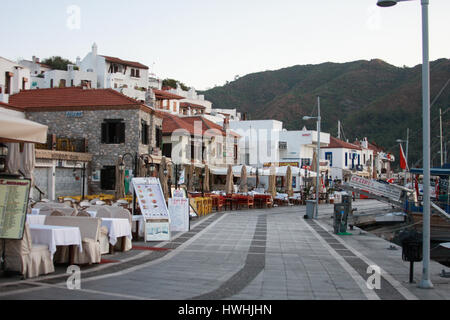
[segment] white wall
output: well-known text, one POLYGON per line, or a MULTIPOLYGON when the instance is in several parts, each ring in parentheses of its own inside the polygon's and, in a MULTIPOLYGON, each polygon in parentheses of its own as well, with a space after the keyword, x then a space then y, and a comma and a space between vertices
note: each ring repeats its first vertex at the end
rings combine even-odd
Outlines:
POLYGON ((24 78, 29 79, 25 84, 25 90, 30 89, 30 70, 14 62, 4 58, 0 56, 0 86, 1 90, 0 97, 0 102, 8 103, 9 99, 9 95, 17 93, 22 89, 22 83, 24 78), (14 74, 10 80, 10 90, 9 94, 5 94, 5 89, 6 81, 5 74, 7 72, 14 74))

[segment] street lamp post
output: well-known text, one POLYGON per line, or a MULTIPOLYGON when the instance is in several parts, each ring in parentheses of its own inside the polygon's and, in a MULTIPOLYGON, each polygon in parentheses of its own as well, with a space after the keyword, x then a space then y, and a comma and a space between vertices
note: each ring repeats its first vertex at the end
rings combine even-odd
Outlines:
POLYGON ((408 156, 409 138, 409 128, 407 128, 407 136, 406 140, 398 139, 397 138, 396 142, 401 143, 406 143, 406 152, 405 157, 406 165, 404 181, 404 185, 406 186, 407 182, 407 177, 406 170, 409 168, 408 163, 408 156))
POLYGON ((317 97, 318 107, 318 116, 316 117, 305 116, 304 115, 303 120, 317 119, 317 148, 316 169, 316 202, 315 215, 316 219, 318 217, 319 195, 320 173, 320 136, 321 126, 320 105, 320 97, 317 97))
MULTIPOLYGON (((422 102, 423 124, 423 260, 422 279, 419 285, 420 288, 433 288, 433 284, 431 283, 429 266, 430 260, 430 80, 429 57, 429 41, 428 18, 428 10, 429 0, 421 0, 422 12, 422 42, 423 46, 422 81, 422 102)), ((401 1, 410 1, 408 0, 378 0, 377 5, 383 7, 387 7, 392 6, 401 1)))

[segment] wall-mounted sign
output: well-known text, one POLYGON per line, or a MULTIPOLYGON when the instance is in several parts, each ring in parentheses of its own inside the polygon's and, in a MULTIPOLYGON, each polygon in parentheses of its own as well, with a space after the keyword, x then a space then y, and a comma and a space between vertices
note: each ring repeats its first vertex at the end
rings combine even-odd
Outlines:
POLYGON ((66 113, 66 117, 69 118, 79 118, 83 117, 83 111, 67 111, 66 113))

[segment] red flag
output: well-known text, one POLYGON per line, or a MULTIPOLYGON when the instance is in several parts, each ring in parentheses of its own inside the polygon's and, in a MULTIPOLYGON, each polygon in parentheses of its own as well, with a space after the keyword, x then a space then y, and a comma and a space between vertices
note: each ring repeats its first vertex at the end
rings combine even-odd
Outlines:
POLYGON ((400 143, 400 165, 401 169, 408 169, 408 164, 407 166, 406 158, 403 151, 402 145, 400 143))

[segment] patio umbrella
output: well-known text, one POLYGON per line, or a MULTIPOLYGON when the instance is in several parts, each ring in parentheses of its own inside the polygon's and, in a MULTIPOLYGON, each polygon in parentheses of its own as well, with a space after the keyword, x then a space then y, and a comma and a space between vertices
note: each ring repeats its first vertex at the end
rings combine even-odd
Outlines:
POLYGON ((144 177, 145 175, 145 163, 143 159, 139 157, 138 159, 136 177, 144 177))
POLYGON ((230 165, 229 164, 228 168, 226 180, 226 184, 225 189, 227 194, 232 194, 233 192, 233 177, 232 166, 230 165))
POLYGON ((165 200, 167 200, 169 197, 169 192, 167 182, 167 177, 165 173, 164 172, 166 168, 166 158, 163 156, 160 163, 159 168, 158 174, 161 185, 165 200))
POLYGON ((21 164, 20 157, 20 147, 19 143, 9 143, 7 144, 8 148, 8 154, 6 158, 6 164, 8 172, 8 173, 13 174, 18 174, 18 170, 20 169, 20 162, 21 164))
POLYGON ((210 172, 209 174, 209 169, 208 165, 205 165, 205 175, 203 181, 203 191, 206 192, 210 192, 210 185, 209 187, 210 181, 210 176, 209 178, 210 172))
POLYGON ((194 177, 194 169, 193 165, 186 165, 187 181, 187 189, 190 193, 191 192, 193 191, 194 177))
POLYGON ((268 192, 274 197, 275 197, 277 193, 276 190, 276 170, 274 166, 273 165, 270 169, 269 185, 268 192))
POLYGON ((292 181, 292 170, 290 166, 288 166, 286 174, 286 180, 285 178, 286 184, 286 193, 291 197, 293 196, 292 181))
POLYGON ((26 143, 25 142, 23 151, 21 154, 21 166, 20 170, 24 173, 25 177, 30 179, 31 181, 31 186, 35 185, 34 184, 34 181, 33 176, 35 164, 35 144, 33 143, 26 143))
POLYGON ((119 156, 116 164, 115 173, 115 180, 116 178, 115 187, 115 195, 116 199, 124 198, 125 194, 125 188, 124 184, 125 174, 124 170, 120 170, 121 165, 123 165, 123 161, 122 156, 119 156))
MULTIPOLYGON (((316 151, 314 151, 313 156, 312 164, 311 165, 311 170, 309 171, 317 172, 317 156, 316 151)), ((316 186, 316 179, 313 179, 312 184, 314 186, 316 186)))
POLYGON ((241 171, 240 185, 239 188, 240 192, 246 193, 248 192, 247 177, 247 170, 245 165, 243 165, 241 171))

